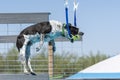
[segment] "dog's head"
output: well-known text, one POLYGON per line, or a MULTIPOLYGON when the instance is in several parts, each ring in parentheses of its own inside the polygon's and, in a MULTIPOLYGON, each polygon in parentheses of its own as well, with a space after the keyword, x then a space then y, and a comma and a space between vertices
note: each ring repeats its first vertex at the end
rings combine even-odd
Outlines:
MULTIPOLYGON (((69 23, 68 25, 71 33, 70 37, 71 35, 71 40, 70 38, 71 42, 74 42, 76 40, 81 39, 84 34, 84 33, 79 31, 79 28, 78 28, 74 26, 73 26, 69 23)), ((67 25, 65 28, 67 29, 67 25)))

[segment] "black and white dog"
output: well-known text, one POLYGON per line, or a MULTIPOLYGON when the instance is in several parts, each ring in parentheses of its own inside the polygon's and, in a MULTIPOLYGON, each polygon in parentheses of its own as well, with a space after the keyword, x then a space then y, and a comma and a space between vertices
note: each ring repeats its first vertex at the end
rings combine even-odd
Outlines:
MULTIPOLYGON (((36 49, 36 51, 39 51, 41 48, 44 42, 48 42, 51 41, 53 46, 53 51, 55 51, 56 50, 55 45, 54 39, 60 37, 60 36, 65 37, 71 41, 72 42, 75 40, 73 39, 68 34, 68 32, 65 24, 63 24, 60 22, 52 20, 53 21, 45 22, 37 23, 37 24, 30 26, 26 28, 22 31, 21 32, 18 36, 17 38, 16 45, 18 49, 18 50, 20 53, 20 58, 22 63, 24 67, 24 73, 35 75, 36 75, 33 71, 31 66, 30 59, 30 48, 34 43, 39 42, 39 46, 36 49)), ((74 36, 79 34, 81 37, 83 34, 83 33, 78 31, 80 30, 79 29, 75 27, 70 24, 69 23, 70 32, 71 30, 71 35, 74 36)))

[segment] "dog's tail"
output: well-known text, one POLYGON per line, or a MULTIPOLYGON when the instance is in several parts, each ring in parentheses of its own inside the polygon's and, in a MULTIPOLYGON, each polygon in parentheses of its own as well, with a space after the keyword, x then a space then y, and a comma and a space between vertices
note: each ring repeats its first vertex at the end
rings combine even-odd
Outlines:
POLYGON ((23 44, 25 40, 24 41, 24 36, 23 35, 19 35, 17 38, 16 42, 16 46, 19 52, 20 52, 20 48, 22 48, 23 44))

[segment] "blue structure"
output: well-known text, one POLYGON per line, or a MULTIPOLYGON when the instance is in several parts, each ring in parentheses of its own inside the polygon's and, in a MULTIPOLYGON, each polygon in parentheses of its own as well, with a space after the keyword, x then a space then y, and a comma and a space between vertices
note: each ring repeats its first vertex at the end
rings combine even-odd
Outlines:
POLYGON ((76 74, 71 76, 66 79, 78 79, 76 80, 81 79, 120 79, 120 73, 78 73, 76 74))

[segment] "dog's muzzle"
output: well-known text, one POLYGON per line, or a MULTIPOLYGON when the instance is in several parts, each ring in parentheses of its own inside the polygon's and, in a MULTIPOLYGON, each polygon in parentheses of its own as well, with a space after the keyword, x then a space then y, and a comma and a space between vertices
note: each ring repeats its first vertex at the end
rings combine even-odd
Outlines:
POLYGON ((82 32, 77 33, 81 36, 83 36, 85 34, 82 32))

